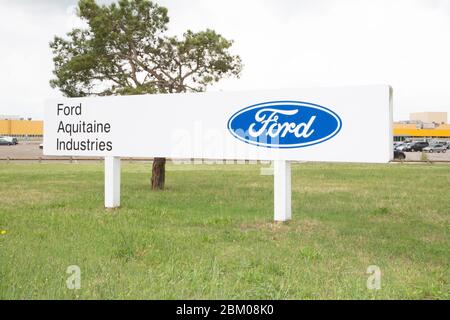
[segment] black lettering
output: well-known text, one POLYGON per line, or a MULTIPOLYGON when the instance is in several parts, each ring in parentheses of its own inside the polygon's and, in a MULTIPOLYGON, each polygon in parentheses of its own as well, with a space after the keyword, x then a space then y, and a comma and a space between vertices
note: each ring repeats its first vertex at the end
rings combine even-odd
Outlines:
POLYGON ((64 104, 58 103, 57 106, 57 114, 59 117, 60 111, 64 110, 61 108, 63 105, 64 104))

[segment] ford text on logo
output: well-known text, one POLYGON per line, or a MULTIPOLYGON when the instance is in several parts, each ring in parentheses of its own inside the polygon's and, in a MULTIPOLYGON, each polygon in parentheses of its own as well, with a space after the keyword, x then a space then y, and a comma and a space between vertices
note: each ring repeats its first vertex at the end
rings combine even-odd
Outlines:
POLYGON ((340 117, 331 110, 319 105, 305 102, 291 101, 274 101, 253 105, 243 109, 234 114, 228 121, 228 129, 234 137, 247 143, 259 146, 271 148, 299 148, 321 143, 332 138, 340 131, 342 124, 340 117))

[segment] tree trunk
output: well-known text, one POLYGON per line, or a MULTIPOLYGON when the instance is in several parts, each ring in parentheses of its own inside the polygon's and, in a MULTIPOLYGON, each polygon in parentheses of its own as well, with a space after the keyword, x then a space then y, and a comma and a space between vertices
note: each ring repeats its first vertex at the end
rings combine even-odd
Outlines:
POLYGON ((165 179, 165 168, 166 158, 154 158, 152 169, 151 186, 152 190, 162 190, 164 189, 165 179))

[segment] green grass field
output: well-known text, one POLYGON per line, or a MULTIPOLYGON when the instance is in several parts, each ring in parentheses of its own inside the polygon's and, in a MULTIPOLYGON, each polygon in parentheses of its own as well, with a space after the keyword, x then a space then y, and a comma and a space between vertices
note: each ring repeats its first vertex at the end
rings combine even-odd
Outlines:
POLYGON ((0 299, 299 299, 449 299, 450 223, 450 166, 428 165, 401 165, 293 164, 293 220, 285 224, 273 224, 273 176, 260 176, 260 165, 169 165, 166 180, 167 190, 162 192, 149 191, 150 164, 122 164, 122 208, 108 211, 103 208, 103 166, 99 164, 7 164, 0 164, 0 231, 0 257, 0 299), (82 271, 81 290, 69 290, 66 286, 68 265, 78 265, 82 271), (367 267, 371 265, 378 265, 382 271, 381 290, 367 290, 367 267))

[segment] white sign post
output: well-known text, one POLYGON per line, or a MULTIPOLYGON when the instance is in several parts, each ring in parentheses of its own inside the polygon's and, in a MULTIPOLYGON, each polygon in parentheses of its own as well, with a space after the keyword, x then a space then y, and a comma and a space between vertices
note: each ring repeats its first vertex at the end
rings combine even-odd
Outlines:
POLYGON ((291 164, 289 161, 281 160, 275 160, 274 163, 274 221, 286 221, 291 219, 291 164))
POLYGON ((115 157, 107 156, 104 164, 105 168, 104 172, 105 176, 104 194, 105 206, 107 208, 115 208, 120 206, 120 193, 121 175, 121 171, 120 167, 121 165, 121 161, 119 157, 115 157))
POLYGON ((120 206, 120 157, 164 157, 176 159, 261 160, 269 160, 274 162, 274 215, 277 222, 291 219, 291 176, 290 161, 356 162, 385 163, 392 159, 392 91, 388 85, 296 89, 222 93, 202 93, 70 98, 55 99, 46 102, 44 125, 44 154, 60 156, 96 156, 105 158, 105 207, 112 208, 120 206), (364 145, 370 140, 370 148, 363 149, 354 147, 364 145))

